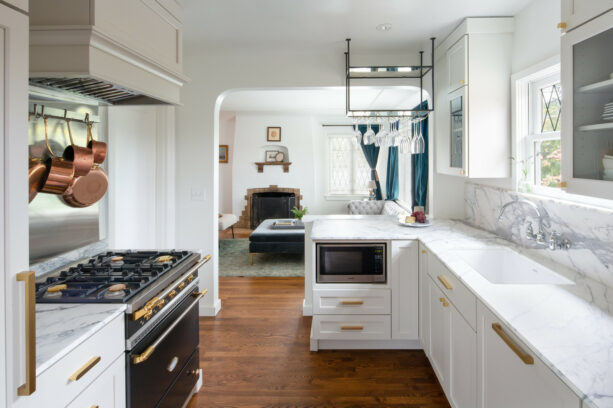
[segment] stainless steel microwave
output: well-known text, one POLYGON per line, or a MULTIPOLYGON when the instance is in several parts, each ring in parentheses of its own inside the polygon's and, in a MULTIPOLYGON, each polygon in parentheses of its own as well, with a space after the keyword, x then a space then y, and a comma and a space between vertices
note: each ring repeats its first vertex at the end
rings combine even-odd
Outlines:
POLYGON ((316 281, 320 283, 387 283, 386 262, 386 243, 320 243, 316 245, 316 281))

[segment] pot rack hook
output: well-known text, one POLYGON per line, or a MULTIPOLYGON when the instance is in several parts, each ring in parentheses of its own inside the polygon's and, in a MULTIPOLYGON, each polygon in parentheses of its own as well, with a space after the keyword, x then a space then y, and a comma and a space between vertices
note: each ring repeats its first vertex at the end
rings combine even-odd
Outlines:
POLYGON ((43 105, 41 105, 41 113, 39 117, 41 117, 45 118, 44 112, 45 106, 43 105))
POLYGON ((84 123, 85 122, 87 124, 89 124, 89 113, 85 113, 84 123))

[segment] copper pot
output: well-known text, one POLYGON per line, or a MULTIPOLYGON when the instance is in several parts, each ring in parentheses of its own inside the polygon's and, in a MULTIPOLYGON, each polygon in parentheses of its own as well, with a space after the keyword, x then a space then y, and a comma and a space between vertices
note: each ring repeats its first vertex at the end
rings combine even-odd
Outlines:
POLYGON ((38 193, 42 188, 44 183, 47 176, 47 168, 41 159, 29 157, 29 204, 35 198, 38 193))
POLYGON ((108 187, 108 177, 102 168, 96 165, 91 170, 86 176, 79 177, 75 177, 69 187, 62 196, 64 203, 72 207, 80 208, 89 206, 100 200, 106 192, 108 187))
POLYGON ((63 154, 63 158, 68 161, 72 161, 74 164, 74 176, 78 177, 87 175, 91 169, 94 163, 94 156, 92 149, 75 145, 72 135, 70 125, 70 119, 66 119, 67 126, 71 145, 67 146, 63 154))
POLYGON ((106 157, 107 151, 107 144, 104 142, 97 141, 93 139, 92 131, 91 131, 93 123, 91 122, 87 122, 87 140, 88 142, 87 147, 91 149, 93 153, 94 159, 94 163, 99 164, 103 163, 106 157))
POLYGON ((47 131, 47 118, 44 117, 45 140, 46 146, 51 156, 44 162, 47 170, 47 175, 40 190, 42 192, 54 194, 62 194, 69 188, 74 176, 74 169, 73 162, 66 160, 55 155, 52 150, 49 143, 47 131))

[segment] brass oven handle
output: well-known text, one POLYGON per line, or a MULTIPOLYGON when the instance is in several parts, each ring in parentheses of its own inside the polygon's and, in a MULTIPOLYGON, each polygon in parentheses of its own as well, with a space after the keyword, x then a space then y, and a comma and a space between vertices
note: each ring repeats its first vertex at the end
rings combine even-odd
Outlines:
POLYGON ((443 285, 447 290, 452 290, 453 288, 453 286, 448 282, 447 278, 443 275, 438 275, 437 278, 443 285))
POLYGON ((347 331, 352 330, 357 331, 362 330, 364 329, 363 325, 342 325, 341 328, 341 330, 347 331))
MULTIPOLYGON (((171 293, 174 289, 174 285, 172 285, 167 289, 159 294, 151 300, 140 309, 136 311, 132 314, 132 320, 138 320, 143 317, 151 316, 153 311, 156 307, 160 308, 165 304, 164 298, 171 293)), ((192 280, 194 279, 192 274, 201 267, 205 264, 211 259, 211 255, 207 255, 193 266, 180 278, 177 280, 183 280, 187 277, 192 276, 192 280)), ((179 290, 181 290, 185 287, 185 283, 183 282, 178 286, 179 290)))
POLYGON ((36 391, 36 322, 35 275, 34 271, 18 272, 16 276, 17 281, 23 281, 25 284, 25 335, 26 341, 25 346, 25 359, 26 367, 25 384, 19 386, 17 392, 19 396, 28 396, 32 394, 36 391))
POLYGON ((69 377, 69 381, 77 381, 79 380, 96 365, 101 361, 101 356, 97 356, 92 358, 69 377))
POLYGON ((341 300, 340 303, 342 305, 362 305, 364 304, 363 300, 357 299, 355 300, 341 300))
POLYGON ((206 289, 201 292, 195 292, 191 294, 196 298, 186 309, 182 314, 178 316, 170 326, 148 347, 141 354, 132 356, 131 361, 135 365, 145 362, 155 351, 157 347, 170 333, 191 310, 200 300, 200 299, 206 295, 207 291, 206 289))
POLYGON ((524 364, 529 365, 534 365, 534 360, 532 356, 522 350, 522 348, 518 345, 509 337, 507 333, 505 333, 502 327, 499 323, 492 323, 492 328, 514 353, 521 359, 524 364))

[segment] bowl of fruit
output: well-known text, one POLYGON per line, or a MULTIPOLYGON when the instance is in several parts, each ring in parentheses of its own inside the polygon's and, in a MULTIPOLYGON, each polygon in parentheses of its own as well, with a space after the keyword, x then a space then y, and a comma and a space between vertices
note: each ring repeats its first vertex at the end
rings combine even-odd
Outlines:
POLYGON ((408 227, 418 228, 431 226, 432 225, 431 221, 427 219, 425 213, 421 211, 415 211, 409 216, 403 216, 405 215, 400 216, 398 220, 400 225, 408 227))

